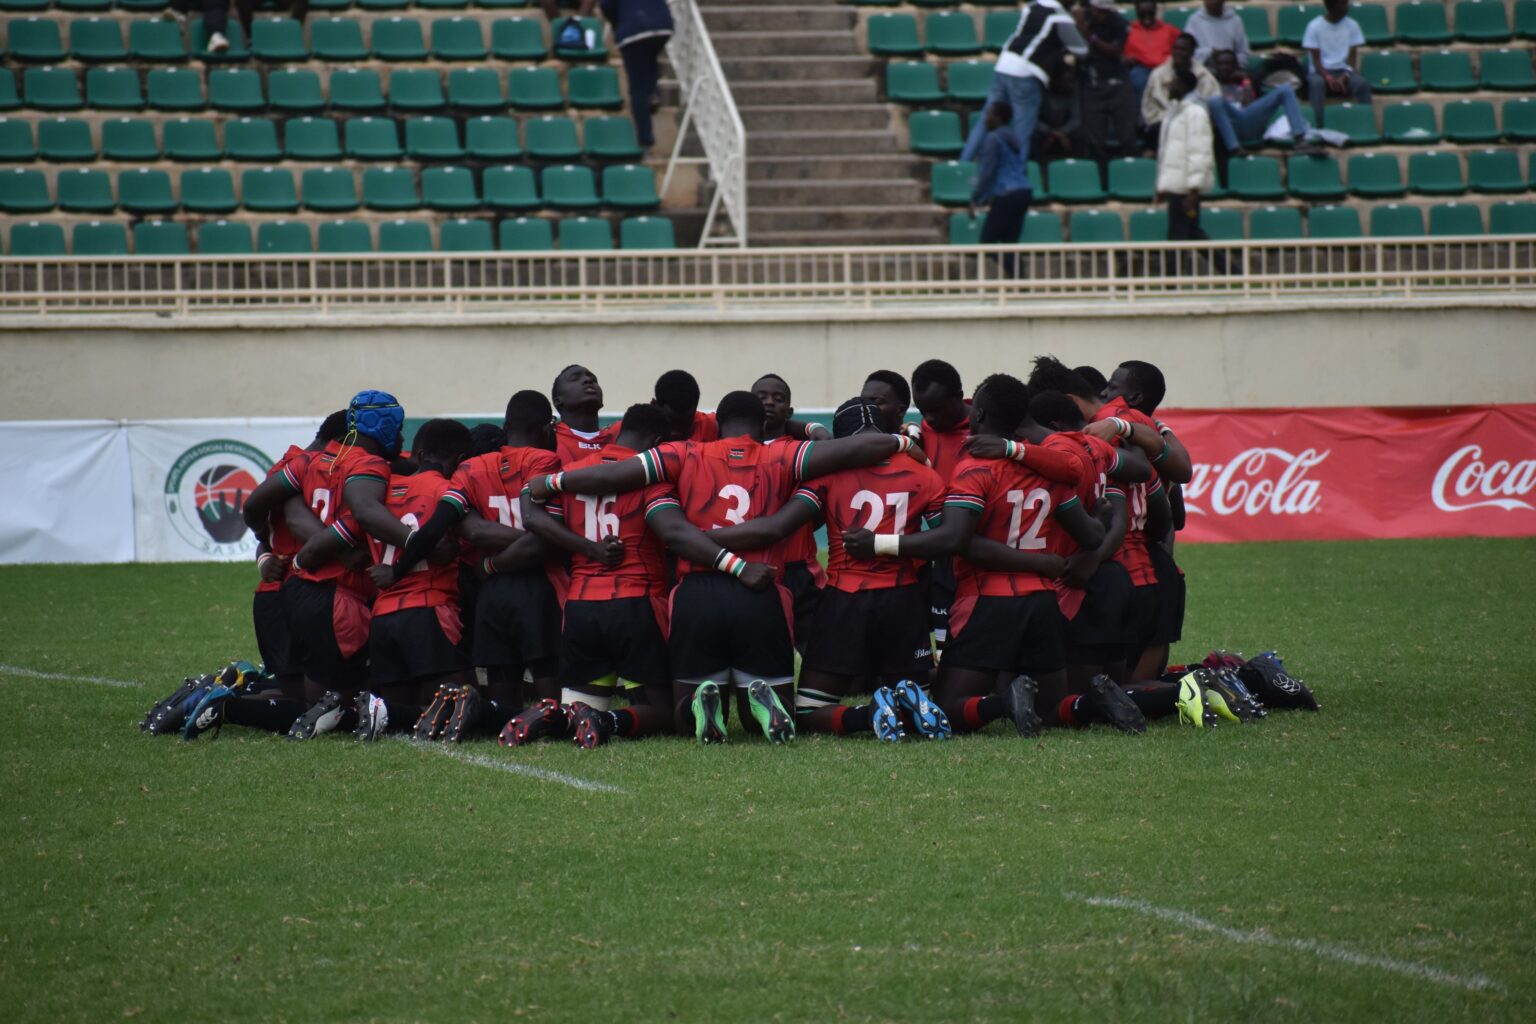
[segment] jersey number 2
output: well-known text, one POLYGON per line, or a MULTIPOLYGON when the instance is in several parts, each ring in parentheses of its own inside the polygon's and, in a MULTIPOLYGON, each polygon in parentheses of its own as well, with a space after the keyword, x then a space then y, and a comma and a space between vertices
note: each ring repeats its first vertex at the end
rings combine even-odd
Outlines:
POLYGON ((894 508, 894 534, 899 536, 906 532, 910 495, 904 492, 888 494, 882 499, 877 493, 867 490, 861 490, 852 497, 849 510, 856 512, 862 509, 869 509, 869 514, 863 528, 872 532, 877 532, 884 519, 887 506, 894 508))

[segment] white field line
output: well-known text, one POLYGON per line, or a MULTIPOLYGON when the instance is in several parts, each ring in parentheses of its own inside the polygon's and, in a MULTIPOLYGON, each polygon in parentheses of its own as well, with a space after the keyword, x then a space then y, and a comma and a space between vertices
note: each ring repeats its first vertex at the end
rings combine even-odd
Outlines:
MULTIPOLYGON (((512 774, 525 776, 549 782, 554 782, 587 792, 604 792, 620 794, 628 794, 627 790, 611 784, 582 778, 547 769, 520 764, 515 762, 466 751, 449 744, 415 744, 411 745, 433 750, 459 761, 512 774)), ((412 743, 402 736, 401 742, 412 743)))
POLYGON ((143 685, 137 682, 90 676, 42 672, 18 666, 0 664, 0 675, 9 675, 27 678, 51 680, 76 681, 117 688, 139 688, 143 685))
POLYGON ((1498 983, 1481 974, 1459 975, 1425 964, 1358 952, 1354 950, 1309 939, 1283 938, 1262 930, 1243 931, 1225 926, 1187 911, 1157 906, 1141 900, 1118 897, 1091 897, 1069 892, 1063 894, 1066 899, 1085 903, 1091 906, 1130 910, 1190 928, 1213 933, 1234 942, 1277 948, 1306 953, 1358 967, 1372 967, 1409 977, 1474 991, 1503 991, 1498 983))

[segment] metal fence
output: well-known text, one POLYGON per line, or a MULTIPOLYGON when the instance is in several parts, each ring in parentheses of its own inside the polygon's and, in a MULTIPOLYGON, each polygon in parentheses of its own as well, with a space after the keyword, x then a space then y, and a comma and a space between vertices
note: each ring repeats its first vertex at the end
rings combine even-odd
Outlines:
POLYGON ((707 164, 713 190, 699 242, 700 247, 747 245, 746 133, 730 89, 695 0, 669 0, 675 28, 667 47, 668 58, 679 84, 683 112, 661 189, 665 196, 678 164, 707 164), (697 135, 704 157, 683 156, 692 129, 697 135))
POLYGON ((1022 307, 1049 299, 1128 304, 1176 298, 1232 298, 1259 301, 1321 296, 1361 299, 1456 293, 1512 294, 1536 288, 1536 237, 1473 237, 1443 238, 1265 241, 1093 245, 880 247, 579 252, 518 252, 133 258, 57 257, 0 259, 0 313, 46 314, 135 311, 181 315, 207 311, 298 310, 323 313, 388 308, 449 312, 672 311, 774 308, 1022 307))

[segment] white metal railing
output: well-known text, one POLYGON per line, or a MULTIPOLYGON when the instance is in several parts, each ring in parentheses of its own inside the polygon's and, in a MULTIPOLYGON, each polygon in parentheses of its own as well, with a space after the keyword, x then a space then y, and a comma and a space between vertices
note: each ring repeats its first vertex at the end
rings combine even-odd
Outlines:
POLYGON ((897 309, 939 305, 976 309, 1024 306, 1046 300, 1109 303, 1198 298, 1270 301, 1319 296, 1356 299, 1459 293, 1536 295, 1536 236, 1259 241, 1090 245, 870 247, 582 252, 520 252, 322 255, 0 258, 0 313, 43 314, 136 311, 172 314, 252 310, 361 311, 367 309, 544 313, 639 309, 674 312, 764 308, 897 309), (1010 255, 1016 262, 1011 274, 1002 261, 1010 255))
POLYGON ((668 58, 679 83, 683 113, 661 188, 664 196, 677 166, 684 164, 707 164, 713 190, 699 243, 700 247, 715 245, 747 246, 746 133, 733 97, 695 0, 669 0, 675 30, 667 46, 668 58), (698 157, 682 155, 692 128, 697 134, 704 156, 698 157), (714 234, 722 208, 730 225, 720 234, 714 234))

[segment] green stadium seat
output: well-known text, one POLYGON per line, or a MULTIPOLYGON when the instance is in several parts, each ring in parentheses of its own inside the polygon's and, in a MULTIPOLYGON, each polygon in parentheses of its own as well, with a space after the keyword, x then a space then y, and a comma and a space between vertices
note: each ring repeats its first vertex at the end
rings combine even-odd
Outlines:
POLYGON ((423 111, 440 109, 446 105, 440 75, 434 70, 393 70, 389 79, 388 94, 390 106, 398 111, 423 111))
POLYGON ((620 92, 618 74, 614 68, 605 65, 574 67, 568 73, 566 82, 570 105, 577 108, 590 109, 620 109, 623 105, 623 98, 620 92))
MULTIPOLYGON (((110 10, 111 5, 110 0, 56 0, 53 6, 62 11, 94 13, 110 10)), ((43 10, 47 4, 38 0, 0 0, 0 10, 43 10)), ((124 9, 132 9, 132 2, 121 5, 124 9)), ((158 4, 161 0, 152 0, 158 4)))
POLYGON ((530 167, 519 165, 504 165, 485 168, 483 175, 483 196, 485 205, 497 210, 529 210, 536 209, 543 205, 539 195, 534 171, 530 167))
POLYGON ((126 228, 123 224, 116 222, 91 221, 74 225, 72 233, 72 254, 76 256, 97 257, 122 257, 130 254, 126 228))
MULTIPOLYGON (((114 20, 95 18, 86 18, 69 21, 69 52, 77 60, 89 62, 124 62, 128 56, 119 23, 114 20)), ((12 32, 21 23, 13 22, 12 32)))
POLYGON ((49 194, 46 176, 39 170, 14 168, 0 172, 0 209, 12 214, 48 211, 54 209, 54 202, 49 194))
MULTIPOLYGON (((1457 154, 1452 152, 1413 153, 1408 160, 1408 188, 1416 194, 1439 195, 1460 195, 1465 193, 1467 186, 1462 174, 1461 160, 1457 154)), ((1387 157, 1395 162, 1395 158, 1387 157)))
POLYGON ((1261 200, 1282 198, 1287 194, 1281 180, 1280 163, 1277 158, 1268 156, 1247 156, 1229 161, 1227 169, 1227 188, 1230 193, 1240 198, 1251 200, 1261 200))
POLYGON ((648 167, 633 164, 606 166, 602 172, 602 201, 607 205, 623 209, 650 209, 661 205, 657 192, 654 172, 648 167))
POLYGON ((185 68, 157 68, 149 71, 146 77, 146 99, 149 107, 154 110, 169 112, 202 110, 206 107, 200 72, 185 68))
POLYGON ((280 219, 260 224, 257 234, 257 251, 266 254, 307 254, 313 251, 311 232, 307 223, 280 219))
POLYGON ((47 64, 58 63, 65 59, 66 51, 59 23, 50 19, 34 17, 9 20, 7 28, 8 44, 11 57, 17 61, 47 64))
POLYGON ((1241 240, 1245 237, 1244 232, 1243 213, 1239 210, 1230 208, 1206 207, 1201 212, 1201 226, 1213 241, 1232 241, 1241 240))
POLYGON ((1101 181, 1097 163, 1091 160, 1061 159, 1051 161, 1047 169, 1047 180, 1049 184, 1049 195, 1052 200, 1068 203, 1102 203, 1106 197, 1101 181))
POLYGON ((1536 89, 1536 78, 1532 69, 1532 55, 1529 48, 1515 49, 1483 50, 1479 53, 1480 71, 1480 81, 1483 88, 1504 91, 1527 91, 1536 89))
POLYGON ((383 253, 416 253, 433 251, 431 227, 424 221, 397 219, 380 224, 378 252, 383 253))
POLYGON ((0 67, 0 111, 9 110, 15 110, 21 107, 21 98, 17 88, 16 79, 10 68, 0 67))
POLYGON ((1020 22, 1020 11, 1016 10, 988 11, 983 17, 983 45, 987 51, 996 53, 1000 51, 1020 22))
POLYGON ((1310 237, 1324 239, 1340 239, 1362 237, 1363 233, 1358 211, 1352 207, 1331 205, 1313 207, 1308 214, 1308 221, 1310 237))
POLYGON ((1514 7, 1514 34, 1520 38, 1530 40, 1536 39, 1536 0, 1516 0, 1514 7))
POLYGON ((87 169, 61 170, 56 179, 58 207, 65 212, 108 213, 115 211, 117 205, 113 197, 110 176, 104 171, 87 169))
POLYGON ((561 251, 604 251, 613 249, 612 229, 608 221, 601 218, 582 217, 562 219, 559 224, 558 233, 561 251))
POLYGON ((177 118, 163 123, 164 155, 174 161, 186 163, 198 163, 217 162, 223 158, 224 152, 218 141, 214 123, 210 120, 200 119, 177 118))
POLYGON ((1437 45, 1448 43, 1453 39, 1447 19, 1445 5, 1437 0, 1414 0, 1408 3, 1399 3, 1395 8, 1395 34, 1399 43, 1417 46, 1437 45))
POLYGON ((950 161, 936 162, 931 168, 931 197, 934 202, 947 206, 965 206, 969 204, 977 168, 975 162, 950 161))
POLYGON ((1391 45, 1394 41, 1394 36, 1389 26, 1386 5, 1379 3, 1350 3, 1348 14, 1359 24, 1367 46, 1380 47, 1391 45))
POLYGON ((471 158, 484 161, 497 161, 519 159, 522 154, 518 133, 518 123, 516 119, 509 117, 480 116, 465 121, 465 151, 471 158))
POLYGON ((191 254, 190 243, 186 225, 178 222, 159 220, 147 220, 136 223, 133 229, 133 239, 135 254, 141 256, 182 256, 191 254))
POLYGON ((171 180, 168 173, 159 169, 139 168, 118 174, 118 205, 124 211, 138 216, 173 213, 177 208, 178 204, 173 194, 171 180))
POLYGON ((1473 192, 1485 194, 1517 193, 1526 191, 1528 185, 1521 174, 1518 152, 1511 150, 1483 149, 1467 153, 1467 182, 1473 192))
POLYGON ((1481 211, 1476 205, 1452 202, 1434 205, 1429 208, 1429 236, 1436 237, 1471 235, 1483 235, 1483 225, 1481 211))
POLYGON ((521 217, 502 221, 498 229, 498 244, 500 249, 506 251, 546 251, 554 249, 554 239, 551 221, 539 218, 521 217))
POLYGON ((1473 92, 1477 87, 1470 54, 1465 51, 1442 50, 1434 52, 1426 52, 1420 55, 1420 73, 1422 86, 1425 90, 1439 92, 1473 92))
POLYGON ((248 61, 251 57, 251 52, 240 24, 238 20, 230 19, 224 31, 225 37, 229 44, 229 48, 218 53, 209 53, 208 44, 212 33, 206 30, 203 19, 195 18, 189 24, 189 50, 194 59, 207 63, 231 63, 248 61))
POLYGON ((156 20, 136 20, 129 23, 129 52, 136 61, 179 63, 185 61, 189 55, 183 40, 181 25, 176 22, 156 20))
POLYGON ((413 210, 421 208, 413 173, 407 168, 396 166, 366 168, 363 175, 363 203, 368 209, 386 211, 413 210))
POLYGON ((1470 42, 1500 42, 1510 39, 1512 35, 1504 3, 1500 0, 1458 0, 1454 5, 1454 30, 1457 39, 1470 42))
POLYGON ((545 115, 524 122, 525 142, 528 154, 532 158, 540 160, 571 160, 582 155, 575 120, 563 115, 545 115))
MULTIPOLYGON (((1315 18, 1324 14, 1322 4, 1297 4, 1280 7, 1277 13, 1276 38, 1279 43, 1289 46, 1300 48, 1306 27, 1315 18)), ((1168 20, 1166 12, 1164 18, 1168 20)))
POLYGON ((1305 234, 1300 211, 1291 207, 1265 206, 1251 211, 1249 219, 1249 237, 1254 240, 1279 241, 1303 238, 1305 234))
POLYGON ((541 177, 541 190, 546 204, 559 209, 580 209, 597 207, 600 201, 595 189, 595 180, 591 170, 583 166, 565 165, 544 168, 541 177))
MULTIPOLYGON (((1251 49, 1267 49, 1276 45, 1277 40, 1272 29, 1267 7, 1261 4, 1244 3, 1233 7, 1243 25, 1251 49)), ((1361 5, 1354 5, 1353 10, 1358 10, 1361 5)))
POLYGON ((29 121, 0 117, 0 161, 11 163, 30 163, 38 157, 38 150, 34 142, 33 132, 29 121))
POLYGON ((1127 240, 1131 242, 1153 242, 1166 241, 1168 237, 1168 223, 1166 208, 1133 211, 1127 219, 1128 223, 1127 240))
POLYGON ((673 250, 677 248, 673 224, 669 218, 656 216, 638 216, 624 219, 620 224, 620 248, 628 250, 673 250))
POLYGON ((103 110, 140 110, 145 107, 138 74, 134 69, 123 67, 91 68, 86 73, 86 102, 90 108, 103 110))
POLYGON ((1461 99, 1447 103, 1442 109, 1445 136, 1448 141, 1463 144, 1491 143, 1499 140, 1500 136, 1495 109, 1490 101, 1461 99))
POLYGON ((508 75, 508 92, 511 105, 520 110, 540 110, 559 109, 565 107, 565 99, 561 91, 559 73, 553 68, 522 67, 513 69, 508 75))
POLYGON ((939 83, 938 68, 933 65, 918 61, 906 62, 892 62, 886 65, 885 89, 887 99, 891 102, 907 104, 923 104, 940 102, 946 97, 939 83))
POLYGON ((569 49, 556 45, 555 56, 565 61, 587 60, 604 61, 607 57, 607 49, 604 37, 604 29, 601 19, 594 17, 579 18, 584 30, 594 41, 592 48, 569 49))
POLYGON ((1502 106, 1502 125, 1504 136, 1512 141, 1536 141, 1536 98, 1524 97, 1518 99, 1506 100, 1502 106))
POLYGON ((464 150, 459 140, 457 124, 453 119, 441 117, 421 117, 406 120, 404 133, 406 154, 414 158, 424 160, 458 160, 463 158, 464 150))
POLYGON ((494 21, 491 26, 491 52, 496 59, 510 62, 539 61, 545 59, 549 53, 544 37, 540 18, 507 18, 494 21))
MULTIPOLYGON (((0 11, 8 14, 37 12, 46 10, 49 6, 48 0, 0 0, 0 11)), ((56 4, 62 9, 68 10, 72 9, 63 2, 56 4)), ((91 7, 83 7, 77 9, 84 10, 104 9, 105 3, 101 8, 91 7)), ((101 0, 89 0, 93 3, 99 3, 101 0)))
MULTIPOLYGON (((161 149, 156 139, 155 127, 152 121, 140 119, 117 118, 104 121, 101 128, 101 151, 103 159, 122 162, 147 162, 160 159, 161 149)), ((226 126, 226 137, 229 130, 226 126)))
MULTIPOLYGON (((271 107, 276 110, 289 113, 318 113, 324 110, 326 102, 318 75, 315 71, 306 69, 282 69, 271 72, 267 78, 268 95, 271 107)), ((340 72, 339 76, 345 76, 347 72, 340 72)), ((333 75, 332 84, 337 79, 333 75)))
POLYGON ((1198 8, 1197 6, 1182 6, 1180 7, 1166 8, 1161 13, 1163 20, 1183 32, 1189 18, 1198 8))
POLYGON ((356 19, 344 18, 321 18, 310 22, 310 36, 312 52, 315 59, 327 62, 363 61, 369 58, 369 52, 364 42, 360 23, 356 19))
POLYGON ((451 219, 442 223, 439 230, 440 252, 483 252, 494 251, 495 245, 491 224, 487 221, 468 219, 451 219))
POLYGON ((347 220, 335 220, 322 223, 319 227, 317 252, 331 254, 370 253, 374 250, 369 226, 366 222, 347 220))
POLYGON ((584 150, 588 157, 599 160, 617 159, 626 160, 637 160, 644 152, 637 140, 632 120, 628 117, 612 116, 587 118, 583 125, 584 150))
POLYGON ((925 15, 924 22, 925 49, 930 53, 943 55, 956 56, 979 54, 982 49, 973 18, 967 12, 938 12, 925 15))
POLYGON ((52 223, 30 221, 15 224, 10 231, 10 256, 15 257, 42 257, 67 255, 67 251, 62 226, 52 223))
MULTIPOLYGON (((40 121, 37 126, 37 152, 45 161, 67 163, 92 161, 97 157, 88 122, 78 119, 61 117, 40 121)), ((30 148, 30 132, 26 138, 30 148)))
POLYGON ((267 107, 260 73, 250 69, 217 69, 210 71, 208 76, 209 106, 218 111, 240 113, 262 111, 267 107))
POLYGON ((243 170, 241 176, 241 203, 246 210, 257 212, 295 212, 298 208, 298 198, 292 175, 287 169, 264 167, 243 170))
POLYGON ((909 138, 912 151, 919 154, 943 156, 956 156, 964 146, 959 115, 951 110, 915 111, 908 119, 909 138))
POLYGON ((396 122, 390 118, 360 117, 347 120, 344 127, 344 149, 349 158, 361 160, 398 161, 403 155, 396 122))
POLYGON ((304 209, 319 212, 348 212, 358 209, 360 202, 352 172, 346 168, 327 167, 305 169, 301 176, 302 202, 304 209))
POLYGON ((1120 215, 1115 212, 1103 210, 1079 210, 1072 212, 1069 221, 1070 240, 1074 244, 1093 244, 1112 243, 1124 241, 1124 227, 1120 215))
POLYGON ((1156 190, 1156 160, 1128 157, 1110 161, 1108 165, 1108 191, 1110 196, 1118 200, 1130 202, 1149 202, 1154 198, 1156 190))
POLYGON ((253 22, 251 37, 251 53, 255 58, 270 63, 283 63, 309 60, 310 52, 305 40, 303 26, 296 20, 289 18, 266 18, 253 22))
POLYGON ((335 110, 353 112, 376 112, 384 109, 385 103, 380 73, 373 69, 347 69, 333 70, 329 79, 331 107, 335 110))
POLYGON ((1411 54, 1405 51, 1380 51, 1363 54, 1360 58, 1360 72, 1376 93, 1389 94, 1417 92, 1418 87, 1411 54))
POLYGON ((1331 157, 1316 157, 1294 156, 1288 159, 1287 172, 1290 195, 1313 200, 1340 198, 1344 196, 1345 190, 1338 162, 1331 157))
POLYGON ((484 61, 489 53, 482 34, 480 22, 475 19, 455 16, 434 19, 430 28, 430 52, 435 59, 449 61, 484 61))
POLYGON ((1436 121, 1433 107, 1426 103, 1402 102, 1388 105, 1383 110, 1382 119, 1383 137, 1387 143, 1397 145, 1423 145, 1437 143, 1441 137, 1436 121))
POLYGON ((952 245, 972 245, 979 244, 984 218, 979 216, 973 217, 966 213, 955 213, 950 215, 948 222, 948 242, 952 245))
POLYGON ((412 18, 392 17, 373 21, 371 28, 371 49, 377 59, 388 62, 405 62, 422 61, 427 58, 428 52, 419 22, 412 18))
MULTIPOLYGON (((78 110, 82 106, 78 80, 74 72, 67 68, 26 68, 23 74, 23 90, 26 106, 41 110, 78 110)), ((135 90, 137 90, 137 76, 129 69, 108 69, 92 68, 88 76, 111 70, 126 71, 133 79, 135 90)))
POLYGON ((1389 154, 1367 154, 1349 157, 1347 168, 1349 191, 1357 195, 1374 198, 1402 196, 1406 190, 1403 182, 1397 157, 1389 154))
POLYGON ((302 117, 288 120, 285 125, 285 152, 288 159, 300 161, 330 161, 342 159, 340 135, 336 122, 329 118, 302 117))
POLYGON ((209 214, 226 214, 235 211, 238 206, 235 193, 233 176, 226 169, 204 167, 182 171, 180 178, 181 206, 190 213, 209 214))
POLYGON ((200 255, 251 255, 254 251, 251 228, 248 223, 223 220, 204 222, 197 229, 198 248, 200 255))
POLYGON ((1370 213, 1370 233, 1372 237, 1422 237, 1424 233, 1424 220, 1422 210, 1418 207, 1392 203, 1373 208, 1370 213))
POLYGON ((281 159, 282 153, 278 143, 275 124, 271 120, 244 117, 224 123, 224 145, 226 158, 242 162, 274 162, 281 159))
POLYGON ((1370 146, 1379 144, 1381 140, 1373 107, 1369 104, 1341 103, 1328 105, 1324 112, 1324 127, 1344 134, 1349 137, 1350 144, 1356 146, 1370 146))
POLYGON ((923 52, 923 45, 918 35, 917 19, 912 15, 902 13, 874 15, 870 18, 867 25, 869 51, 873 54, 885 56, 920 56, 923 52))
POLYGON ((1492 205, 1489 210, 1489 235, 1536 235, 1536 203, 1528 202, 1505 201, 1492 205))
POLYGON ((411 0, 355 0, 356 6, 367 12, 384 12, 404 9, 409 6, 411 0))
POLYGON ((952 61, 945 70, 947 96, 953 101, 967 104, 982 103, 988 94, 994 72, 994 62, 983 60, 952 61))
POLYGON ((452 107, 467 111, 499 111, 507 108, 507 100, 502 91, 500 74, 492 68, 462 68, 451 70, 448 75, 448 104, 452 107))
POLYGON ((1064 239, 1064 227, 1061 215, 1053 211, 1030 210, 1026 216, 1019 240, 1023 244, 1033 245, 1060 244, 1064 239))

